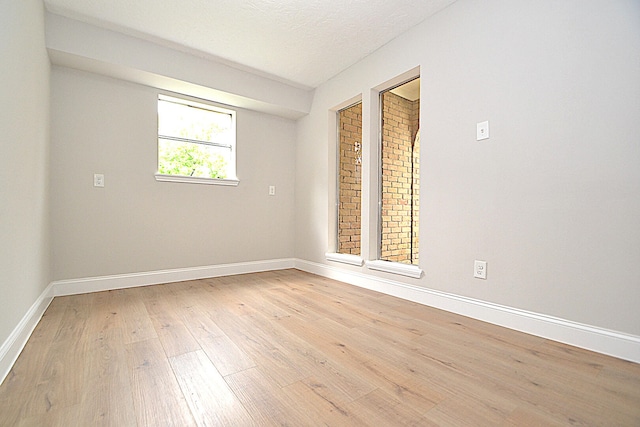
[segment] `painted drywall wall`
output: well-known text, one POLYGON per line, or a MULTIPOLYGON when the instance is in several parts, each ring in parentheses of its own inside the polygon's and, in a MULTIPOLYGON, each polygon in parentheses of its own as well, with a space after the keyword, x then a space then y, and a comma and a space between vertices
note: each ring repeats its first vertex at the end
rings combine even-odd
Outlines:
MULTIPOLYGON (((316 89, 310 115, 298 121, 296 192, 296 257, 328 265, 323 253, 331 247, 329 225, 333 202, 328 196, 335 181, 331 158, 328 110, 362 92, 363 104, 363 169, 375 161, 377 119, 375 113, 376 87, 419 65, 422 79, 421 100, 421 170, 420 265, 424 272, 422 279, 409 279, 342 264, 338 267, 446 292, 640 336, 640 280, 635 270, 640 260, 640 77, 640 4, 636 1, 518 1, 460 0, 316 89), (488 261, 488 280, 473 279, 473 260, 488 261), (476 142, 476 123, 490 120, 490 139, 476 142)), ((365 240, 364 258, 375 259, 370 243, 375 240, 375 171, 365 175, 363 186, 363 226, 371 236, 365 240)))
POLYGON ((54 67, 52 74, 51 166, 53 274, 54 280, 81 278, 292 257, 294 245, 292 225, 294 219, 293 190, 295 151, 295 121, 242 109, 237 109, 237 173, 241 183, 237 187, 159 182, 153 178, 157 167, 157 89, 64 67, 54 67), (93 187, 93 173, 105 174, 105 188, 93 187), (276 196, 268 196, 269 185, 276 185, 276 196))
POLYGON ((49 122, 49 62, 45 48, 44 31, 44 10, 41 0, 8 0, 0 3, 0 90, 0 297, 0 345, 5 341, 49 283, 50 263, 49 251, 48 154, 49 122))

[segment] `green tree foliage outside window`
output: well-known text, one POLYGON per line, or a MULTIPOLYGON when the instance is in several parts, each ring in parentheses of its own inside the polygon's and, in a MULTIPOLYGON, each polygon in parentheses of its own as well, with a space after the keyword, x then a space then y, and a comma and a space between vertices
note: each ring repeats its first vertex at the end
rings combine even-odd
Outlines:
POLYGON ((229 178, 230 172, 230 161, 234 142, 233 121, 232 114, 222 111, 218 111, 207 106, 166 97, 160 97, 158 104, 158 170, 159 174, 224 179, 229 178))
POLYGON ((220 154, 212 153, 211 147, 204 146, 194 143, 179 143, 172 141, 165 141, 161 140, 159 143, 159 164, 158 173, 169 175, 191 176, 223 179, 227 178, 227 160, 220 154))

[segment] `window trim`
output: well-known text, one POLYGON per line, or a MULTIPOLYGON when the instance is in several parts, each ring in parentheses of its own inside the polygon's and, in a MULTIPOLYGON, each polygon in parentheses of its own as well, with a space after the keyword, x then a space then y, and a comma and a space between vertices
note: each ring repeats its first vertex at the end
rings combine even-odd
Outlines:
POLYGON ((360 267, 364 264, 364 260, 361 256, 357 255, 339 253, 325 252, 325 258, 330 261, 352 265, 360 267))
MULTIPOLYGON (((197 177, 182 175, 160 174, 157 168, 154 176, 156 181, 161 182, 189 183, 194 184, 216 185, 229 186, 238 186, 240 181, 237 175, 237 114, 236 110, 229 107, 221 105, 209 100, 201 99, 182 94, 166 93, 157 93, 156 107, 161 100, 203 109, 218 113, 230 115, 232 120, 231 133, 232 144, 222 144, 213 142, 194 140, 164 135, 160 135, 159 131, 156 132, 156 167, 159 168, 159 143, 160 139, 178 140, 195 144, 199 144, 226 147, 230 148, 230 163, 232 163, 232 173, 230 177, 224 178, 197 177)), ((155 120, 159 120, 158 114, 155 120)), ((157 130, 159 128, 157 121, 157 130)))
POLYGON ((379 260, 366 261, 366 267, 371 270, 373 270, 400 275, 417 279, 421 278, 423 271, 418 265, 412 264, 408 264, 378 259, 379 260))
MULTIPOLYGON (((362 191, 360 201, 361 216, 360 239, 360 254, 356 255, 339 252, 340 242, 339 244, 340 234, 340 193, 341 187, 340 182, 341 160, 341 144, 340 113, 345 110, 349 109, 359 104, 364 107, 362 95, 350 100, 345 105, 335 110, 335 134, 336 140, 335 144, 336 154, 336 162, 335 175, 336 183, 335 212, 336 228, 334 237, 335 241, 335 252, 328 252, 327 254, 335 253, 342 256, 336 257, 327 257, 328 260, 361 266, 363 265, 362 224, 362 191)), ((360 179, 362 185, 364 174, 364 167, 361 159, 360 179)), ((360 140, 361 148, 363 145, 363 130, 361 126, 360 133, 360 140)))
POLYGON ((372 261, 367 261, 366 265, 369 269, 387 272, 416 278, 420 278, 422 271, 418 264, 410 264, 382 259, 382 240, 383 222, 382 218, 383 196, 383 172, 382 168, 383 132, 383 110, 384 106, 382 100, 383 94, 391 91, 405 84, 417 79, 422 78, 419 67, 391 80, 377 87, 378 133, 377 144, 378 151, 376 154, 378 158, 377 172, 378 176, 377 225, 376 236, 377 234, 376 256, 376 260, 372 261), (415 268, 406 268, 409 265, 415 268))
POLYGON ((211 185, 234 186, 238 186, 240 181, 236 178, 228 178, 224 179, 216 178, 196 177, 177 175, 168 175, 156 173, 154 175, 156 181, 161 182, 175 182, 180 183, 203 184, 211 185))

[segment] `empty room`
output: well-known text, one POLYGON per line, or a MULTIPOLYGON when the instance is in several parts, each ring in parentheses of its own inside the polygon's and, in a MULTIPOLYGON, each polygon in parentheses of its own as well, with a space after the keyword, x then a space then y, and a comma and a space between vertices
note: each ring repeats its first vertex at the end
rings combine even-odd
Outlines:
POLYGON ((636 0, 401 0, 342 1, 212 0, 168 1, 0 0, 0 426, 493 426, 640 426, 640 107, 640 2, 636 0))

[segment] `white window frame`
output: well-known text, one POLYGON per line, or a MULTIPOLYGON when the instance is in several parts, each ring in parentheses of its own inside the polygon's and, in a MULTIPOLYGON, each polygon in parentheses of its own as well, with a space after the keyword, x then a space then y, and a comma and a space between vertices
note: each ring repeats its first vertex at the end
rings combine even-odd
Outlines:
MULTIPOLYGON (((205 100, 196 99, 183 95, 168 95, 159 93, 157 102, 164 101, 173 102, 219 113, 230 115, 232 123, 231 128, 231 153, 229 161, 230 165, 230 176, 227 178, 194 177, 190 176, 162 174, 156 171, 155 176, 156 181, 163 182, 192 183, 197 184, 215 185, 230 186, 236 186, 240 183, 237 177, 237 170, 236 149, 237 145, 236 130, 236 111, 231 109, 220 106, 205 100)), ((159 166, 159 141, 161 136, 158 131, 156 142, 156 165, 159 166)))
MULTIPOLYGON (((328 139, 330 146, 330 163, 329 168, 334 171, 332 178, 334 184, 330 186, 329 203, 329 249, 325 254, 326 260, 361 267, 364 263, 362 237, 363 228, 361 228, 361 255, 344 254, 337 252, 338 244, 338 239, 339 179, 340 158, 339 129, 339 112, 349 107, 364 102, 361 94, 334 107, 329 110, 329 132, 328 139)), ((365 171, 364 166, 361 173, 365 171)), ((364 175, 362 181, 364 186, 364 175)), ((365 219, 363 215, 361 219, 365 219)))
MULTIPOLYGON (((368 231, 371 243, 376 245, 371 248, 371 253, 375 255, 376 259, 366 259, 365 264, 367 269, 418 279, 422 276, 424 272, 419 265, 399 263, 380 259, 382 222, 381 214, 382 186, 382 166, 380 157, 382 140, 381 107, 380 94, 421 76, 420 67, 418 66, 383 83, 372 89, 369 101, 371 105, 367 110, 370 115, 370 124, 374 127, 371 132, 371 140, 375 142, 376 152, 372 152, 373 161, 371 167, 372 177, 371 188, 376 188, 370 194, 373 198, 375 190, 376 210, 372 210, 371 223, 368 231)), ((420 259, 420 263, 424 262, 420 259)))

